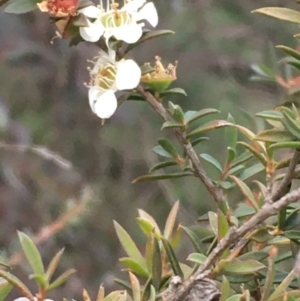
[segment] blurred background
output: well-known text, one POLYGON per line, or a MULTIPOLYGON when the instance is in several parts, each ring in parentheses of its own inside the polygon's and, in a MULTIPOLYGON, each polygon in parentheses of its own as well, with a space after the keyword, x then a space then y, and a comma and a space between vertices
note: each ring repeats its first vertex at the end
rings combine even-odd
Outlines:
MULTIPOLYGON (((172 205, 179 199, 181 204, 179 220, 189 226, 197 223, 197 218, 214 206, 211 198, 197 179, 187 178, 131 185, 133 179, 148 172, 149 168, 160 159, 151 150, 162 136, 172 137, 172 133, 161 132, 162 119, 145 103, 130 101, 124 103, 103 127, 101 121, 90 109, 84 82, 88 82, 87 60, 97 55, 97 49, 93 44, 82 43, 77 47, 69 48, 67 40, 55 40, 53 46, 49 43, 56 30, 55 26, 49 23, 48 15, 36 11, 23 15, 10 15, 0 12, 0 154, 0 247, 3 254, 9 257, 19 249, 16 230, 21 230, 33 236, 39 234, 42 228, 57 220, 63 212, 82 201, 82 190, 87 187, 92 191, 81 213, 60 231, 39 245, 46 264, 61 247, 66 248, 60 270, 74 267, 78 273, 64 286, 49 296, 58 301, 64 297, 81 300, 83 286, 95 296, 99 284, 104 283, 108 291, 117 288, 113 281, 115 276, 126 277, 125 273, 120 273, 119 257, 124 255, 113 228, 113 220, 118 221, 134 238, 142 249, 143 237, 135 222, 138 207, 145 210, 157 219, 158 223, 162 227, 172 205), (43 146, 33 151, 15 145, 43 146)), ((297 5, 290 1, 268 0, 263 1, 171 0, 156 0, 160 21, 157 29, 173 29, 177 34, 150 41, 130 54, 141 65, 147 61, 154 62, 154 55, 160 55, 165 63, 179 61, 177 80, 172 86, 184 88, 188 97, 173 97, 172 101, 181 105, 184 109, 196 110, 211 107, 221 110, 221 118, 226 118, 230 111, 237 123, 249 125, 249 117, 246 112, 250 114, 277 106, 285 97, 284 89, 272 82, 262 83, 249 80, 253 72, 252 64, 263 63, 276 71, 275 61, 283 56, 273 47, 277 44, 284 44, 296 48, 298 43, 291 37, 300 29, 296 26, 258 15, 251 14, 251 10, 264 6, 286 6, 297 9, 297 5)), ((197 147, 198 154, 208 152, 221 160, 225 158, 224 130, 213 132, 210 142, 204 142, 197 147)), ((20 264, 14 268, 14 273, 26 281, 27 266, 20 264)), ((19 296, 19 292, 12 292, 10 297, 19 296)), ((209 175, 215 175, 208 165, 209 175)))

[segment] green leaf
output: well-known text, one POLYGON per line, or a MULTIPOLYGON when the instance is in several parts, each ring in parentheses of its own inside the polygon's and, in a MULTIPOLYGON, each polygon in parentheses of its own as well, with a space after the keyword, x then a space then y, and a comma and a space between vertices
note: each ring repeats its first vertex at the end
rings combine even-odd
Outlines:
POLYGON ((244 163, 248 161, 253 158, 253 154, 247 150, 248 151, 246 151, 234 159, 231 163, 231 168, 235 167, 236 166, 244 163))
POLYGON ((104 298, 104 301, 125 301, 127 296, 127 295, 126 291, 114 291, 112 292, 104 298), (124 297, 125 295, 125 299, 124 297))
POLYGON ((5 279, 4 278, 0 278, 0 301, 4 301, 7 296, 13 287, 14 286, 5 279))
POLYGON ((228 272, 226 273, 243 274, 251 274, 256 272, 266 267, 265 265, 255 260, 248 260, 244 261, 234 261, 224 267, 223 271, 228 272))
POLYGON ((164 138, 160 138, 158 141, 159 145, 174 158, 177 158, 179 156, 177 151, 173 145, 168 139, 164 138))
POLYGON ((236 152, 235 149, 231 148, 232 147, 227 147, 227 162, 230 163, 234 160, 236 156, 236 152))
POLYGON ((141 265, 134 259, 129 257, 124 257, 119 259, 119 261, 123 263, 126 267, 125 271, 126 270, 127 270, 131 271, 144 278, 148 278, 149 277, 149 273, 148 272, 146 267, 146 269, 141 265))
POLYGON ((297 60, 300 60, 300 53, 297 51, 289 47, 282 45, 277 45, 276 48, 281 50, 288 54, 289 55, 297 60))
POLYGON ((263 292, 261 299, 261 301, 265 301, 269 298, 268 297, 270 294, 273 284, 275 273, 274 263, 272 259, 270 259, 269 262, 267 274, 266 280, 264 285, 263 292))
POLYGON ((176 220, 177 214, 178 214, 179 206, 179 200, 177 200, 173 206, 170 212, 166 221, 165 228, 164 227, 164 232, 163 236, 169 241, 172 235, 176 220))
POLYGON ((171 128, 184 128, 185 126, 186 125, 177 122, 171 121, 168 121, 164 122, 161 128, 161 130, 171 128))
POLYGON ((225 300, 228 301, 241 301, 243 296, 242 294, 237 294, 233 295, 227 299, 225 300))
POLYGON ((230 284, 227 278, 223 275, 223 277, 221 289, 221 296, 219 301, 223 301, 227 300, 228 296, 229 298, 230 290, 230 284))
POLYGON ((258 9, 252 11, 252 13, 256 13, 265 15, 271 17, 281 20, 290 22, 298 24, 300 24, 300 13, 297 11, 291 9, 280 7, 267 7, 258 9))
POLYGON ((170 160, 166 161, 158 163, 151 167, 151 170, 150 168, 149 173, 153 173, 151 172, 164 168, 176 165, 178 165, 178 163, 174 160, 170 160))
POLYGON ((217 129, 223 127, 228 126, 232 126, 232 124, 227 121, 223 120, 213 120, 201 126, 190 132, 187 136, 187 138, 190 138, 195 135, 201 134, 201 133, 217 129))
POLYGON ((211 228, 215 235, 216 234, 217 236, 218 232, 218 217, 216 213, 211 211, 208 212, 209 223, 211 228))
POLYGON ((153 285, 157 292, 159 290, 161 281, 162 273, 162 261, 160 249, 159 244, 157 240, 154 236, 152 236, 153 242, 152 264, 152 279, 153 285))
POLYGON ((300 209, 298 208, 291 212, 291 213, 286 219, 284 224, 282 228, 282 230, 287 231, 285 230, 289 230, 296 229, 294 228, 300 224, 300 215, 299 213, 300 209))
POLYGON ((129 277, 132 289, 133 301, 141 301, 141 289, 139 281, 137 278, 133 273, 129 272, 129 277))
POLYGON ((257 174, 265 170, 264 164, 258 163, 247 168, 239 175, 239 179, 243 181, 244 181, 257 174))
POLYGON ((290 141, 286 142, 283 142, 275 143, 271 145, 270 145, 268 149, 272 150, 284 148, 296 148, 296 149, 300 148, 300 141, 290 141))
POLYGON ((37 3, 41 1, 39 0, 13 0, 15 1, 10 1, 10 3, 8 4, 4 10, 4 12, 9 13, 17 14, 21 14, 29 12, 34 10, 38 8, 37 3))
MULTIPOLYGON (((218 242, 220 242, 226 235, 229 231, 230 228, 227 220, 226 217, 223 212, 219 209, 217 210, 218 220, 218 242)), ((226 258, 229 253, 229 248, 228 248, 224 250, 224 252, 220 255, 220 259, 226 258)))
POLYGON ((96 301, 104 301, 105 291, 104 286, 103 288, 103 284, 101 284, 99 288, 97 296, 96 301))
POLYGON ((138 211, 139 217, 150 222, 150 223, 155 230, 155 232, 154 233, 158 236, 156 237, 160 238, 161 234, 159 227, 156 222, 154 218, 149 214, 145 211, 141 209, 138 209, 138 211))
POLYGON ((33 241, 24 233, 20 232, 18 232, 19 239, 22 247, 22 249, 25 255, 27 260, 29 263, 35 275, 38 275, 43 276, 45 272, 41 257, 39 252, 33 241))
POLYGON ((64 251, 64 248, 63 248, 55 255, 49 264, 49 265, 46 271, 46 278, 48 282, 50 281, 56 269, 64 251))
POLYGON ((270 79, 274 79, 274 71, 266 66, 266 65, 259 63, 261 64, 251 64, 251 68, 255 73, 264 78, 270 79))
POLYGON ((166 151, 162 146, 158 145, 159 146, 155 146, 152 150, 153 151, 159 155, 164 157, 173 158, 171 154, 166 151))
POLYGON ((65 283, 76 271, 75 269, 69 269, 63 273, 51 283, 47 289, 48 292, 53 290, 65 283))
POLYGON ((174 274, 180 276, 183 280, 183 276, 184 276, 179 264, 178 260, 176 257, 172 247, 168 240, 167 240, 164 238, 162 238, 162 242, 164 246, 167 256, 168 259, 171 265, 172 269, 174 273, 174 274))
MULTIPOLYGON (((184 114, 182 109, 179 105, 175 105, 171 102, 169 102, 169 110, 173 118, 178 122, 184 125, 185 123, 185 119, 184 114)), ((162 146, 163 148, 163 145, 162 146)))
POLYGON ((135 184, 141 182, 150 181, 163 180, 168 179, 179 178, 189 176, 194 176, 194 174, 190 172, 181 172, 177 173, 167 174, 151 175, 147 175, 141 176, 137 178, 132 181, 132 184, 135 184))
MULTIPOLYGON (((238 135, 237 128, 235 127, 226 127, 225 130, 225 135, 227 146, 231 148, 233 150, 237 149, 236 148, 237 139, 238 135)), ((232 116, 229 113, 227 120, 233 124, 235 123, 235 122, 232 116)))
POLYGON ((239 140, 238 145, 242 145, 243 146, 248 150, 256 157, 257 157, 258 161, 259 159, 261 163, 265 166, 267 165, 267 160, 265 156, 265 155, 258 151, 258 150, 247 143, 245 142, 240 141, 239 140))
POLYGON ((191 145, 194 147, 195 146, 199 143, 203 141, 209 140, 209 138, 207 137, 199 137, 197 138, 196 138, 191 141, 191 145))
POLYGON ((250 251, 238 257, 238 260, 243 261, 245 261, 251 259, 255 260, 260 262, 268 257, 269 257, 269 253, 265 251, 250 251))
POLYGON ((199 111, 189 111, 185 113, 186 122, 189 124, 190 124, 195 121, 202 118, 202 117, 213 114, 220 113, 220 111, 215 109, 209 108, 205 109, 203 109, 199 111))
POLYGON ((0 269, 0 276, 7 280, 10 283, 15 287, 19 289, 23 294, 24 295, 31 300, 33 300, 33 296, 32 294, 25 284, 19 279, 15 276, 5 271, 0 269))
POLYGON ((199 156, 206 161, 216 168, 221 174, 222 172, 222 167, 220 163, 214 158, 211 155, 207 154, 200 154, 199 156))
POLYGON ((300 243, 300 231, 298 230, 287 230, 286 232, 285 230, 283 235, 291 240, 295 241, 296 242, 300 243))
POLYGON ((270 142, 274 142, 272 143, 279 142, 284 142, 294 140, 294 136, 292 134, 285 130, 275 129, 269 129, 271 130, 266 130, 262 131, 255 136, 254 139, 259 141, 270 142))
POLYGON ((203 264, 206 260, 207 258, 208 257, 200 253, 192 253, 188 256, 187 260, 194 262, 198 264, 203 264))
POLYGON ((259 207, 255 198, 250 189, 243 181, 238 178, 234 176, 231 176, 231 177, 238 186, 243 194, 251 203, 254 209, 257 211, 259 210, 259 207))
POLYGON ((135 260, 139 266, 140 265, 144 270, 147 270, 147 267, 145 261, 137 247, 132 239, 126 231, 115 221, 114 222, 114 226, 118 237, 124 249, 128 256, 135 260))
POLYGON ((167 35, 173 34, 176 32, 169 30, 155 30, 144 33, 143 35, 139 40, 139 41, 133 44, 129 44, 126 49, 124 53, 125 54, 126 54, 131 50, 140 44, 141 44, 147 41, 155 38, 160 37, 167 35))
POLYGON ((156 292, 154 286, 151 285, 150 292, 150 296, 149 301, 156 301, 156 292))
MULTIPOLYGON (((298 139, 300 139, 300 123, 297 121, 285 110, 284 112, 283 110, 284 119, 282 122, 285 128, 294 136, 298 139)), ((289 139, 292 140, 294 139, 289 139)), ((279 140, 278 142, 280 142, 279 140)))
POLYGON ((187 96, 187 95, 184 89, 180 88, 171 88, 173 89, 166 90, 162 92, 160 92, 160 96, 164 96, 168 95, 175 94, 186 96, 187 96))
POLYGON ((287 276, 278 286, 275 290, 267 300, 267 301, 271 301, 272 300, 276 297, 280 295, 280 294, 285 292, 293 279, 294 279, 295 275, 293 269, 287 276))
POLYGON ((204 251, 204 247, 201 242, 201 241, 194 231, 188 228, 181 225, 180 226, 185 232, 191 241, 195 249, 198 253, 203 253, 204 251))
POLYGON ((152 223, 148 220, 141 218, 136 218, 138 224, 141 230, 148 236, 154 231, 155 237, 156 236, 159 240, 160 238, 160 234, 156 231, 153 230, 156 228, 151 224, 152 223))

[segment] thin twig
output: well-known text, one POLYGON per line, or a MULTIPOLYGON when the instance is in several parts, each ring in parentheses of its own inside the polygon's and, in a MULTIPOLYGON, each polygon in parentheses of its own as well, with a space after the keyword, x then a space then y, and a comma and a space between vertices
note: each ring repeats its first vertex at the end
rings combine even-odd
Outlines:
POLYGON ((271 198, 272 199, 266 198, 266 202, 271 201, 273 202, 276 201, 285 194, 286 194, 287 191, 286 190, 291 183, 294 178, 295 174, 295 170, 300 158, 300 152, 297 148, 297 150, 295 150, 294 154, 290 162, 287 170, 285 175, 280 184, 275 191, 275 192, 272 193, 271 198))
POLYGON ((208 257, 204 263, 199 268, 188 280, 173 293, 168 296, 165 301, 182 301, 191 288, 195 285, 196 281, 203 279, 208 276, 210 272, 209 270, 213 264, 217 261, 219 257, 225 250, 244 236, 250 231, 258 225, 262 221, 270 217, 275 214, 283 208, 288 205, 299 200, 300 198, 300 188, 299 188, 287 194, 281 198, 276 202, 271 203, 267 203, 254 215, 246 222, 240 227, 236 229, 232 228, 229 232, 220 242, 217 246, 208 257))
MULTIPOLYGON (((174 132, 177 139, 184 148, 188 157, 191 161, 194 169, 194 175, 200 179, 214 199, 217 204, 223 199, 223 191, 213 183, 211 179, 207 175, 197 155, 190 142, 186 141, 185 133, 178 129, 173 129, 174 132)), ((155 97, 149 92, 144 89, 142 85, 138 85, 137 89, 145 98, 148 102, 161 117, 166 121, 171 121, 172 119, 170 115, 161 103, 157 101, 155 97)))

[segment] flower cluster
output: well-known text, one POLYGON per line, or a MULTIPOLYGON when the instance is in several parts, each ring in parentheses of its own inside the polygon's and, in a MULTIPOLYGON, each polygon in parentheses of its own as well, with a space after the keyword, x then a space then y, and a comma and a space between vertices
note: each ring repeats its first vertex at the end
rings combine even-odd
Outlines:
POLYGON ((156 9, 152 2, 146 3, 146 0, 127 0, 123 7, 119 9, 119 5, 113 1, 107 0, 107 6, 105 9, 101 0, 100 6, 89 6, 78 10, 80 15, 85 17, 86 22, 84 26, 80 26, 79 31, 82 38, 87 41, 92 42, 97 42, 102 36, 108 48, 108 53, 101 51, 98 57, 96 57, 96 61, 92 61, 93 67, 88 69, 90 74, 90 82, 85 85, 89 88, 89 102, 92 110, 96 115, 102 119, 110 118, 114 113, 118 106, 117 99, 114 93, 120 90, 128 90, 136 88, 140 81, 141 77, 141 70, 137 64, 131 59, 124 59, 118 60, 115 50, 109 48, 109 42, 110 38, 130 44, 135 43, 141 38, 145 24, 143 21, 148 21, 154 28, 158 22, 158 17, 156 9))

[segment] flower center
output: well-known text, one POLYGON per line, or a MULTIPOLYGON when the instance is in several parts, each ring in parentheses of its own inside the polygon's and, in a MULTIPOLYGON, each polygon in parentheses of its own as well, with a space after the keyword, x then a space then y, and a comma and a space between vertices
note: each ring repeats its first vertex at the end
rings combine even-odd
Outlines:
POLYGON ((101 17, 101 22, 105 28, 111 28, 122 27, 122 26, 130 24, 132 21, 132 17, 128 12, 119 10, 118 9, 119 4, 113 2, 111 5, 111 10, 105 14, 101 17))
POLYGON ((115 81, 117 73, 117 69, 114 65, 110 63, 106 63, 102 68, 100 68, 96 71, 95 71, 89 69, 91 78, 90 82, 88 86, 98 86, 103 89, 105 90, 110 89, 113 85, 115 81))

